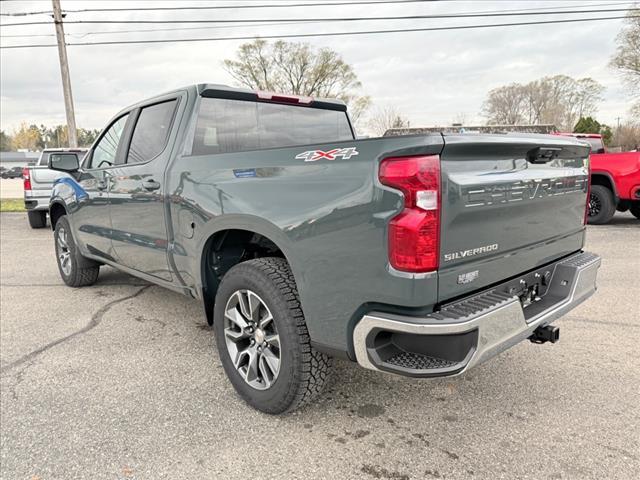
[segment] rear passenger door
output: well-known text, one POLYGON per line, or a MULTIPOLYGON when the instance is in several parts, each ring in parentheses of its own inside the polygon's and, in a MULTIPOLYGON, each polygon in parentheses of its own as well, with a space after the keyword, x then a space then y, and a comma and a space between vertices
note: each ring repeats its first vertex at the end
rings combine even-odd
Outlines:
POLYGON ((172 276, 168 260, 168 238, 164 200, 166 189, 164 181, 164 172, 171 154, 171 133, 176 127, 176 121, 179 99, 174 96, 136 109, 131 113, 134 117, 132 131, 129 137, 122 163, 115 168, 111 180, 109 199, 112 229, 112 243, 118 263, 127 267, 170 281, 172 276))

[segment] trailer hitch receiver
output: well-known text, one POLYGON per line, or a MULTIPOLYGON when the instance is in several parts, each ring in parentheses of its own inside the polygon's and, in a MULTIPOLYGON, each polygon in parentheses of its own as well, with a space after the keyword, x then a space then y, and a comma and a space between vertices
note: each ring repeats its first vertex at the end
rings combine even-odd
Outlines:
POLYGON ((548 342, 555 343, 559 340, 560 334, 560 328, 555 326, 549 325, 537 327, 529 339, 532 343, 542 344, 548 342))

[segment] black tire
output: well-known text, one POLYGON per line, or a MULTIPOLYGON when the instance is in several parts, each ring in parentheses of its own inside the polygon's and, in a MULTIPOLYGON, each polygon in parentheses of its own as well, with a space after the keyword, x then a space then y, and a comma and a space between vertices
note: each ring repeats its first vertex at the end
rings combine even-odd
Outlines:
POLYGON ((589 207, 588 223, 599 225, 608 223, 615 213, 616 209, 613 194, 609 188, 599 185, 593 185, 591 188, 589 207))
POLYGON ((27 212, 29 224, 31 228, 35 229, 44 228, 46 225, 46 220, 47 218, 46 211, 36 211, 32 210, 27 212))
MULTIPOLYGON (((236 391, 252 407, 269 414, 279 414, 292 411, 313 400, 322 390, 330 372, 332 358, 314 349, 311 345, 294 278, 286 260, 274 256, 246 261, 235 266, 224 275, 216 295, 214 310, 214 328, 219 356, 225 371, 236 391), (229 301, 240 292, 250 292, 257 296, 266 310, 260 310, 271 314, 273 327, 278 337, 278 348, 265 343, 264 353, 268 348, 279 354, 279 370, 271 384, 262 390, 250 385, 241 372, 232 361, 225 334, 229 321, 225 314, 229 301)), ((257 373, 261 358, 259 354, 255 365, 257 373)), ((255 336, 262 325, 257 322, 255 336)), ((256 337, 250 337, 253 346, 256 337)))
POLYGON ((636 203, 632 205, 631 205, 629 209, 630 213, 638 219, 640 219, 640 203, 636 203))
POLYGON ((89 286, 95 283, 98 277, 100 265, 96 262, 81 255, 74 241, 69 223, 66 216, 61 216, 56 223, 54 234, 54 245, 59 272, 63 280, 68 286, 75 287, 89 286))

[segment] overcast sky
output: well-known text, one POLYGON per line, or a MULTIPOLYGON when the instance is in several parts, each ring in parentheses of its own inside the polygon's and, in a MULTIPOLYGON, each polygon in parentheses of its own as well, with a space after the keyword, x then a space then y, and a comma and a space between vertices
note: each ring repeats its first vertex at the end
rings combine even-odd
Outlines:
MULTIPOLYGON (((627 112, 629 99, 617 74, 607 66, 623 21, 612 21, 487 29, 313 38, 303 40, 317 47, 329 47, 340 53, 353 67, 363 85, 363 92, 371 96, 376 107, 394 106, 411 121, 412 126, 445 125, 463 117, 467 124, 484 121, 480 114, 482 102, 490 89, 513 82, 525 82, 547 75, 565 74, 576 78, 592 77, 607 88, 596 118, 612 125, 627 112)), ((109 118, 126 105, 167 90, 194 83, 234 83, 221 66, 222 59, 232 58, 242 41, 99 46, 68 46, 68 52, 78 127, 102 128, 109 118)), ((343 16, 413 15, 458 12, 500 11, 558 6, 577 8, 608 3, 610 8, 628 8, 629 2, 600 0, 506 1, 455 1, 382 5, 164 12, 68 13, 66 20, 217 19, 325 18, 343 16)), ((57 51, 53 48, 0 50, 1 92, 1 129, 11 131, 22 122, 51 125, 66 123, 57 51)), ((70 24, 65 27, 69 42, 116 40, 189 38, 405 28, 550 19, 546 16, 474 19, 355 22, 337 24, 313 23, 304 25, 209 27, 205 29, 143 33, 95 34, 104 31, 203 27, 196 25, 121 25, 70 24)), ((52 24, 1 28, 1 46, 36 43, 56 43, 52 24), (30 38, 6 36, 24 34, 44 35, 30 38)), ((62 0, 62 9, 241 4, 255 3, 246 1, 184 2, 111 2, 62 0)), ((51 10, 51 1, 2 1, 2 13, 51 10)), ((45 15, 23 17, 2 17, 2 24, 51 20, 45 15)), ((311 3, 318 0, 260 0, 256 3, 311 3)))

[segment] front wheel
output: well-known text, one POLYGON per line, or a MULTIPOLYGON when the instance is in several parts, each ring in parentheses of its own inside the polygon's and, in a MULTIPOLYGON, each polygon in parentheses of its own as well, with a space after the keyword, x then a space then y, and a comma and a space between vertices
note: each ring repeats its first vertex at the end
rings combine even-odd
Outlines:
POLYGON ((635 203, 632 205, 631 205, 629 209, 632 215, 636 217, 638 219, 640 219, 640 201, 639 203, 635 203))
POLYGON ((331 359, 311 346, 308 332, 294 279, 286 260, 274 257, 266 257, 243 262, 230 269, 223 278, 216 296, 214 311, 214 326, 217 346, 223 367, 233 386, 240 396, 251 406, 265 413, 278 414, 294 410, 313 399, 321 392, 330 371, 331 359))
POLYGON ((588 223, 597 225, 608 223, 614 215, 616 208, 612 192, 609 188, 601 185, 592 185, 591 190, 588 208, 588 223))
POLYGON ((54 234, 55 249, 57 262, 60 274, 63 280, 68 286, 75 287, 89 286, 95 283, 98 277, 100 265, 92 260, 82 256, 78 250, 72 235, 70 225, 66 216, 61 216, 56 223, 54 234))

